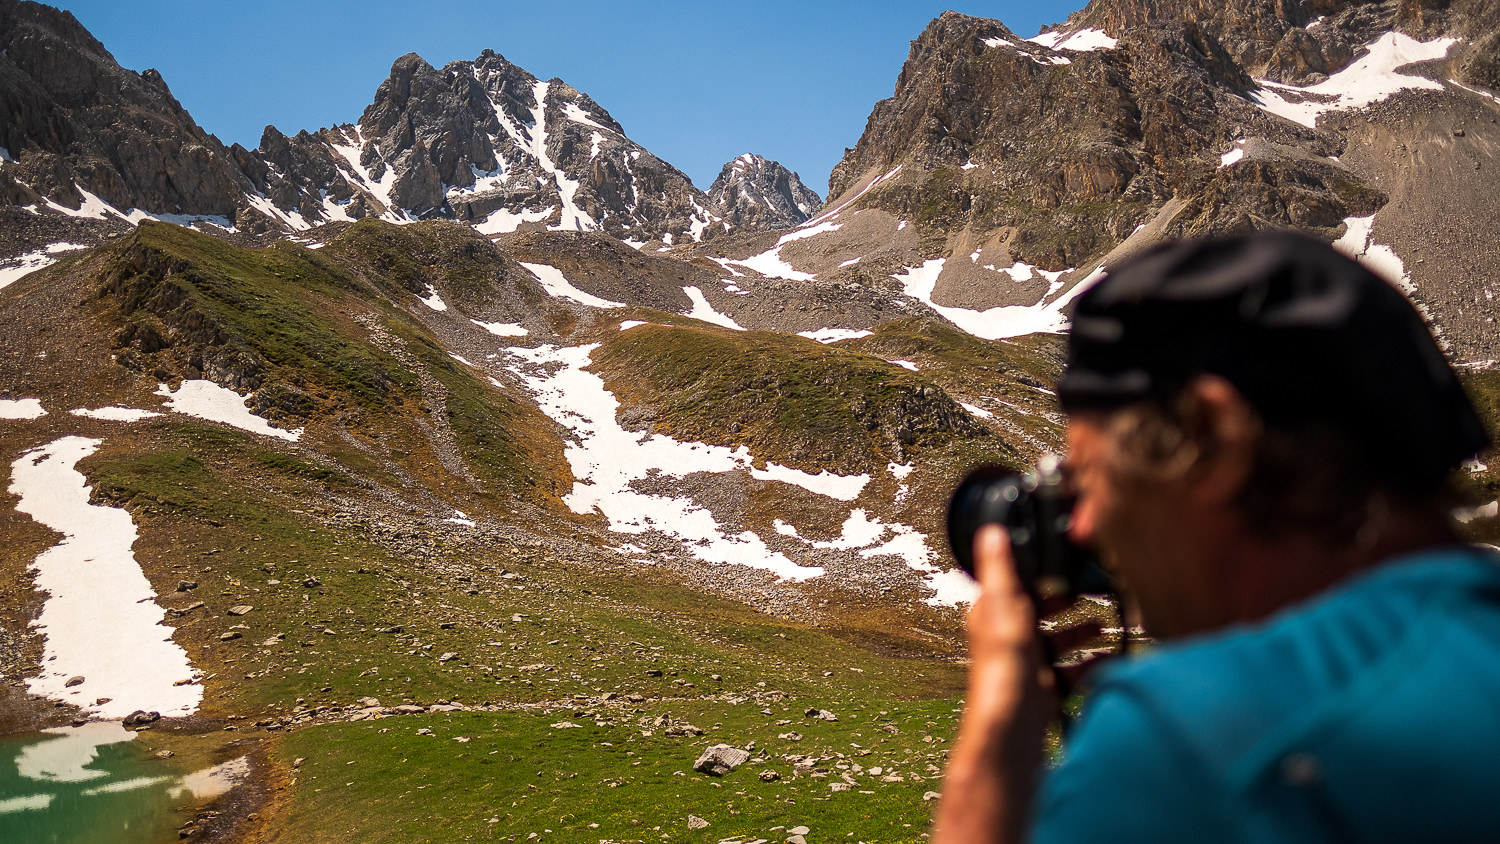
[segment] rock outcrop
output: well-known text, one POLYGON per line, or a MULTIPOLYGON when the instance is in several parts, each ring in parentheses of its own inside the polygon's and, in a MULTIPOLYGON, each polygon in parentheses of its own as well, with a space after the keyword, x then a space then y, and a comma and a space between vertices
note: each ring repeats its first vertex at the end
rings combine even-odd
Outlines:
POLYGON ((788 170, 778 162, 747 153, 725 164, 708 193, 709 198, 723 213, 728 223, 740 230, 758 231, 788 228, 802 223, 815 214, 822 204, 821 197, 802 183, 797 173, 788 170))
POLYGON ((8 205, 37 205, 49 201, 66 210, 79 211, 90 202, 85 192, 123 211, 137 208, 157 213, 233 217, 251 186, 225 146, 198 126, 173 96, 160 74, 151 69, 139 74, 121 68, 110 53, 68 12, 21 0, 0 0, 0 147, 6 151, 0 169, 0 195, 8 205))

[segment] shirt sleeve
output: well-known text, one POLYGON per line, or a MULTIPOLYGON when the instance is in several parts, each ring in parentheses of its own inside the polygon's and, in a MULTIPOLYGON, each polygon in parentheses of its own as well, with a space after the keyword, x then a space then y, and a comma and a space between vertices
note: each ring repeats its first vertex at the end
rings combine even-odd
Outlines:
POLYGON ((1115 844, 1217 841, 1234 841, 1234 824, 1225 822, 1226 790, 1176 735, 1169 720, 1155 713, 1150 700, 1126 685, 1097 688, 1085 714, 1066 743, 1062 763, 1045 778, 1038 793, 1031 833, 1033 844, 1115 844))

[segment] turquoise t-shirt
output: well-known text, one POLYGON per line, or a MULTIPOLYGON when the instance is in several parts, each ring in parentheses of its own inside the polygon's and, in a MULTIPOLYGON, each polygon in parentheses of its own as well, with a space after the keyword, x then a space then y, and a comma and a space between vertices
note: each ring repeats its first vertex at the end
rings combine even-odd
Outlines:
POLYGON ((1094 842, 1375 842, 1500 841, 1500 555, 1476 548, 1453 547, 1392 560, 1261 624, 1237 627, 1154 649, 1142 658, 1105 670, 1056 770, 1050 772, 1038 796, 1033 838, 1040 844, 1094 842))

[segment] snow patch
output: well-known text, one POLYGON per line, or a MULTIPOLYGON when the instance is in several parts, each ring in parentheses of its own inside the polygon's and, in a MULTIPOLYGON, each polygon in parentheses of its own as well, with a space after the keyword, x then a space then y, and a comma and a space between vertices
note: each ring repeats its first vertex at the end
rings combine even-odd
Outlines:
POLYGON ((482 328, 493 335, 503 337, 520 337, 529 335, 528 330, 520 324, 498 323, 488 323, 470 318, 472 323, 482 328))
POLYGON ((872 335, 874 331, 837 328, 825 328, 817 330, 798 332, 798 336, 814 340, 820 343, 827 344, 848 339, 856 339, 872 335))
POLYGON ((138 709, 159 711, 172 717, 195 713, 202 696, 201 685, 176 683, 197 677, 184 650, 171 640, 174 631, 163 623, 164 613, 131 550, 138 535, 130 514, 122 509, 89 504, 91 490, 75 465, 100 447, 102 440, 70 436, 26 452, 13 463, 9 491, 20 498, 16 509, 64 536, 61 542, 35 559, 35 587, 49 596, 34 626, 45 636, 42 674, 26 682, 31 693, 73 703, 88 713, 118 719, 138 709), (84 682, 69 687, 69 678, 82 675, 84 682))
POLYGON ((69 412, 73 415, 107 421, 134 422, 164 415, 158 412, 147 410, 114 406, 95 409, 76 408, 69 412))
POLYGON ((1066 329, 1067 319, 1063 311, 1071 300, 1105 274, 1102 266, 1066 293, 1048 302, 1046 298, 1056 291, 1058 283, 1034 305, 1002 306, 981 311, 963 308, 940 306, 932 302, 933 291, 946 259, 934 259, 893 278, 902 283, 906 295, 923 302, 963 330, 982 339, 994 340, 1036 333, 1058 333, 1066 329))
POLYGON ((1401 259, 1390 246, 1374 243, 1372 231, 1375 218, 1373 214, 1366 217, 1345 218, 1346 233, 1333 243, 1334 248, 1358 261, 1369 269, 1397 286, 1410 297, 1415 294, 1416 288, 1401 259))
POLYGON ((11 420, 31 420, 47 415, 47 411, 43 408, 40 400, 36 398, 27 398, 23 399, 0 399, 0 419, 11 420))
POLYGON ((557 206, 549 206, 541 210, 522 210, 518 212, 503 208, 494 211, 473 227, 481 234, 490 235, 513 233, 524 224, 545 221, 557 210, 557 206))
POLYGON ((633 320, 628 320, 620 322, 619 331, 624 331, 636 327, 649 324, 647 321, 633 320))
POLYGON ((1221 160, 1220 169, 1229 167, 1243 159, 1245 152, 1243 147, 1238 145, 1233 148, 1221 156, 1221 160))
POLYGON ((1026 40, 1054 50, 1065 50, 1075 52, 1086 52, 1111 49, 1117 47, 1117 40, 1101 30, 1090 28, 1083 28, 1072 32, 1056 31, 1043 33, 1026 40))
POLYGON ((919 370, 918 366, 913 362, 905 360, 893 360, 889 362, 914 372, 919 370))
POLYGON ((87 248, 84 244, 77 244, 66 242, 59 242, 35 251, 14 257, 0 264, 0 290, 1 290, 31 273, 49 266, 59 260, 56 256, 69 251, 87 248))
POLYGON ((811 227, 819 225, 828 220, 835 219, 841 212, 875 187, 895 177, 902 170, 902 165, 898 164, 895 168, 883 175, 871 180, 871 182, 848 200, 831 209, 825 211, 818 216, 803 223, 801 227, 811 227))
POLYGON ((858 497, 870 480, 870 476, 866 474, 846 476, 842 476, 825 470, 814 474, 768 462, 765 469, 751 469, 751 476, 758 480, 773 480, 797 486, 817 494, 843 501, 851 501, 858 497))
POLYGON ((1442 84, 1428 79, 1399 73, 1398 68, 1413 63, 1444 58, 1458 39, 1442 38, 1422 43, 1402 33, 1390 32, 1368 45, 1366 54, 1346 68, 1314 86, 1298 87, 1257 79, 1260 90, 1253 95, 1253 101, 1262 109, 1311 128, 1315 127, 1318 117, 1329 112, 1364 108, 1406 89, 1442 90, 1442 84), (1298 101, 1304 95, 1313 95, 1313 99, 1298 101))
POLYGON ((447 306, 441 297, 439 292, 434 288, 428 286, 429 295, 426 297, 419 297, 420 301, 432 310, 441 312, 447 310, 447 306))
POLYGON ((591 116, 575 103, 569 102, 564 104, 563 108, 563 112, 566 117, 572 121, 598 129, 610 131, 607 127, 594 120, 591 116))
POLYGON ((964 402, 959 402, 960 406, 970 413, 981 418, 986 419, 993 418, 994 414, 991 412, 975 405, 964 402))
POLYGON ((587 306, 601 308, 615 308, 626 307, 623 303, 612 302, 582 291, 572 285, 565 277, 561 271, 549 265, 518 262, 536 277, 548 294, 556 298, 562 298, 587 306))
POLYGON ((689 298, 693 304, 693 309, 685 316, 739 331, 747 330, 733 319, 715 310, 697 286, 686 286, 682 290, 689 298))
POLYGON ((293 442, 300 439, 304 429, 286 430, 272 427, 267 420, 251 413, 244 403, 244 398, 234 391, 207 380, 185 380, 174 394, 166 384, 161 384, 155 394, 167 398, 170 410, 210 421, 223 423, 249 432, 293 442))
POLYGON ((545 346, 507 351, 522 363, 512 368, 534 393, 543 412, 570 429, 576 439, 565 447, 565 455, 575 476, 575 485, 563 500, 576 513, 601 512, 612 531, 634 535, 654 530, 677 538, 686 551, 704 562, 741 565, 769 571, 784 579, 803 580, 823 574, 823 568, 799 565, 783 554, 771 549, 751 530, 730 535, 709 511, 686 499, 637 491, 635 482, 655 477, 683 477, 698 472, 750 471, 757 478, 801 484, 817 493, 848 492, 848 487, 868 481, 816 476, 768 463, 764 470, 754 470, 749 450, 678 441, 665 436, 626 431, 616 421, 617 402, 598 375, 586 371, 596 344, 576 347, 545 346))

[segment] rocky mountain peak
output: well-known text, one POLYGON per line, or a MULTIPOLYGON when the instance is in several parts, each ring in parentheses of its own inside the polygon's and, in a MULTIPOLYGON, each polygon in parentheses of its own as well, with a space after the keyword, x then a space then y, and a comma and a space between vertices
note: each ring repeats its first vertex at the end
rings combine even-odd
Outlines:
POLYGON ((238 200, 249 186, 223 145, 193 122, 154 69, 138 74, 120 67, 113 57, 71 14, 25 0, 0 0, 0 96, 4 117, 0 121, 0 144, 12 158, 0 173, 0 195, 13 204, 35 204, 49 200, 66 209, 80 209, 88 193, 122 210, 138 208, 153 212, 234 216, 238 200))
POLYGON ((724 211, 726 220, 735 227, 753 230, 765 230, 792 227, 809 219, 822 205, 821 197, 802 183, 798 175, 777 162, 755 154, 746 153, 725 164, 708 192, 709 198, 724 211))

